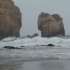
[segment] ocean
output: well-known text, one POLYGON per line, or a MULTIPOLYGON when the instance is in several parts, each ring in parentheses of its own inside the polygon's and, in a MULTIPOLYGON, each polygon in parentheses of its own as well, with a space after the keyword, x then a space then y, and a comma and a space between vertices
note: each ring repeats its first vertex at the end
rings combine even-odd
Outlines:
POLYGON ((33 60, 37 59, 35 60, 40 59, 54 58, 63 59, 70 59, 70 36, 62 36, 56 37, 46 38, 48 37, 43 38, 38 36, 39 37, 30 38, 18 37, 20 38, 13 37, 9 37, 4 39, 0 41, 0 57, 12 58, 16 58, 19 59, 19 58, 23 60, 33 60), (20 49, 5 49, 4 46, 12 46, 22 48, 20 49), (49 45, 47 44, 52 44, 56 46, 38 46, 41 45, 49 45), (26 47, 21 47, 21 46, 25 46, 26 47))
MULTIPOLYGON (((25 37, 27 38, 21 37, 17 38, 15 37, 11 37, 5 38, 2 40, 0 40, 0 64, 6 63, 19 62, 25 62, 34 61, 49 60, 70 60, 70 35, 65 35, 67 36, 63 36, 51 37, 49 38, 45 37, 43 38, 39 36, 33 38, 29 38, 25 37), (20 48, 21 49, 7 49, 3 47, 5 46, 12 46, 20 48), (47 44, 52 44, 55 46, 40 46, 43 45, 49 45, 47 44), (21 47, 21 46, 25 46, 26 47, 21 47)), ((17 70, 16 68, 15 70, 17 70)), ((50 70, 49 68, 48 70, 50 70)))

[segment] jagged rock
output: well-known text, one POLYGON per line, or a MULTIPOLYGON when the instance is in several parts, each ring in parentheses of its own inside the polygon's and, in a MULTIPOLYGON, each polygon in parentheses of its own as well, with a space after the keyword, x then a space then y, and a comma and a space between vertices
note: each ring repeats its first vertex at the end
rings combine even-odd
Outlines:
POLYGON ((38 35, 38 33, 36 33, 31 36, 33 37, 37 37, 38 35))
POLYGON ((38 18, 38 28, 41 32, 42 37, 50 37, 60 35, 65 35, 64 25, 63 24, 63 19, 57 14, 49 15, 51 14, 47 13, 41 12, 41 13, 38 18))
POLYGON ((15 3, 11 0, 0 0, 0 39, 3 38, 10 36, 14 36, 19 37, 20 36, 19 32, 22 25, 21 20, 21 15, 20 11, 18 7, 13 4, 15 3))
POLYGON ((25 37, 31 38, 39 36, 38 35, 38 33, 36 33, 32 35, 28 35, 25 37))

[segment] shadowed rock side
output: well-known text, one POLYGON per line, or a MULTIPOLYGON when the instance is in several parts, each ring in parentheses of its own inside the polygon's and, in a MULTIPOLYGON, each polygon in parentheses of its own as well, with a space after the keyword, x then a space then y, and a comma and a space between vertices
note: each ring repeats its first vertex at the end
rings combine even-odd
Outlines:
POLYGON ((10 36, 20 37, 18 36, 20 36, 19 31, 20 33, 20 29, 22 25, 20 24, 22 24, 21 21, 21 15, 20 11, 18 7, 13 4, 15 3, 11 0, 0 0, 0 39, 3 38, 10 36))
POLYGON ((60 26, 59 36, 60 35, 65 35, 64 24, 63 23, 63 19, 59 16, 61 15, 56 14, 52 14, 54 15, 51 15, 57 22, 60 26))
POLYGON ((51 37, 59 35, 65 35, 65 33, 64 26, 62 21, 63 21, 61 17, 57 14, 55 14, 51 15, 47 13, 41 12, 41 13, 38 18, 38 28, 41 32, 42 37, 51 37))

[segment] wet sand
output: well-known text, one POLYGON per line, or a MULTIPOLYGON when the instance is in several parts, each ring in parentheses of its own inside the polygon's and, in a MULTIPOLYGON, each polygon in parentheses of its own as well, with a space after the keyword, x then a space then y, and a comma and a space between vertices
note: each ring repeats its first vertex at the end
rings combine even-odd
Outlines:
POLYGON ((0 63, 0 70, 70 70, 70 60, 41 60, 39 61, 34 61, 20 62, 12 62, 4 63, 0 63))

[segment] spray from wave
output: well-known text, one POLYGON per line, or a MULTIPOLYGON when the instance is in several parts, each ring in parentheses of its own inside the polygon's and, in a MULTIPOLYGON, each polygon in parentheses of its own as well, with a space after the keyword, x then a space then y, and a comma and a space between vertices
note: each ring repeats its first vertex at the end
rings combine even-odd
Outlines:
POLYGON ((20 38, 13 37, 9 37, 4 39, 0 41, 0 47, 7 46, 12 46, 16 47, 25 46, 34 46, 41 45, 54 44, 57 48, 58 46, 65 47, 69 47, 70 45, 70 37, 69 39, 67 38, 68 39, 64 38, 56 37, 46 38, 48 37, 43 38, 38 36, 38 37, 31 38, 27 38, 19 37, 20 38))

